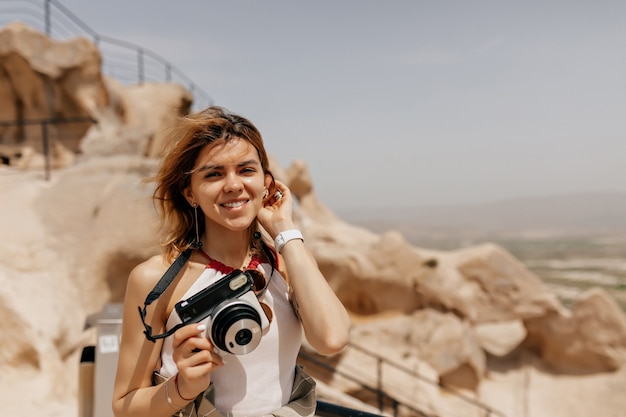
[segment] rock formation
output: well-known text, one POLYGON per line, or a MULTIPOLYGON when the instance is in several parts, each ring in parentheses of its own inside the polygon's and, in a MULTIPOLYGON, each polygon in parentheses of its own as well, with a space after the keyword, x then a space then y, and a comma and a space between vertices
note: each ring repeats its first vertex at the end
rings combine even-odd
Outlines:
MULTIPOLYGON (((3 387, 14 387, 0 394, 9 414, 23 413, 25 403, 44 415, 71 415, 75 409, 80 348, 93 342, 94 333, 83 328, 87 315, 98 312, 106 303, 122 301, 128 272, 139 262, 159 250, 155 237, 155 215, 150 199, 151 187, 141 181, 155 168, 163 143, 162 131, 176 114, 189 110, 192 96, 179 85, 153 84, 125 87, 99 73, 100 56, 95 46, 83 39, 57 43, 22 25, 16 24, 0 29, 0 120, 87 116, 98 122, 56 126, 57 160, 51 180, 41 181, 41 131, 30 127, 0 127, 0 151, 6 155, 7 166, 0 166, 0 293, 1 331, 7 341, 0 348, 0 375, 3 387)), ((480 410, 469 412, 442 391, 439 384, 464 390, 470 396, 490 404, 499 400, 490 394, 490 359, 531 356, 552 372, 601 373, 621 371, 626 360, 626 319, 613 300, 599 288, 589 292, 568 311, 537 277, 503 248, 489 244, 449 252, 413 247, 396 231, 378 235, 340 220, 320 202, 304 161, 295 161, 285 169, 271 162, 276 177, 286 182, 300 202, 295 217, 326 278, 354 316, 353 343, 432 379, 434 386, 426 386, 396 370, 389 370, 383 385, 408 403, 437 415, 479 415, 480 410)), ((366 369, 372 356, 365 357, 355 348, 332 359, 339 370, 366 369)), ((359 397, 359 385, 319 374, 320 380, 359 397)), ((361 378, 375 386, 376 370, 361 374, 361 378)), ((512 405, 498 404, 513 413, 512 405)))
POLYGON ((178 84, 164 84, 147 83, 125 87, 101 73, 101 55, 96 46, 87 39, 78 38, 62 42, 57 42, 21 23, 14 23, 0 29, 0 122, 21 121, 13 125, 0 126, 0 152, 8 164, 22 166, 43 166, 43 158, 32 159, 32 153, 42 154, 44 129, 48 139, 56 151, 52 153, 52 167, 68 166, 72 161, 62 149, 87 155, 108 154, 127 154, 156 156, 163 147, 164 131, 177 114, 189 112, 192 101, 191 93, 178 84), (47 124, 41 125, 42 120, 48 120, 47 124))

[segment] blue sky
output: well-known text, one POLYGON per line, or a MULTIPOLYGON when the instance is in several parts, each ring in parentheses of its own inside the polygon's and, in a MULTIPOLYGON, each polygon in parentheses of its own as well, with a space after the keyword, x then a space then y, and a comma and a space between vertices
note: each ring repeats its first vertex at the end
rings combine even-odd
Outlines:
POLYGON ((105 1, 64 0, 60 2, 98 33, 141 45, 174 63, 213 98, 215 102, 249 118, 261 129, 268 149, 285 168, 294 158, 307 161, 320 199, 333 210, 347 212, 363 207, 383 210, 387 207, 474 203, 519 197, 598 191, 626 191, 626 1, 475 1, 267 0, 263 1, 163 0, 105 1))

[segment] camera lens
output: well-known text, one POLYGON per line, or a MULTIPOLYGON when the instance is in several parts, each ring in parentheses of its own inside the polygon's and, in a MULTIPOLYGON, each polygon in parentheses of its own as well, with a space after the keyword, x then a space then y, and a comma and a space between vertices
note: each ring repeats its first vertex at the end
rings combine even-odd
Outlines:
POLYGON ((239 301, 232 301, 215 313, 211 328, 211 339, 218 349, 239 355, 248 353, 255 349, 260 341, 261 335, 261 322, 259 314, 252 306, 245 302, 239 301))
POLYGON ((242 329, 237 332, 235 336, 235 343, 239 345, 246 345, 250 343, 252 339, 252 333, 250 329, 242 329))

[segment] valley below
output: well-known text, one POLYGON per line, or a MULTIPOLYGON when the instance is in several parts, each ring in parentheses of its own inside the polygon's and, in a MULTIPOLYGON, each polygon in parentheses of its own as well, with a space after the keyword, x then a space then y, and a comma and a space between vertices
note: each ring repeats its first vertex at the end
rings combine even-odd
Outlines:
POLYGON ((542 279, 558 296, 565 306, 571 306, 582 292, 592 287, 602 287, 612 295, 626 312, 626 193, 581 193, 576 194, 521 198, 480 204, 436 207, 408 207, 381 210, 365 209, 344 214, 350 222, 378 233, 394 230, 400 232, 408 242, 417 247, 439 250, 453 250, 488 242, 498 244, 524 263, 526 267, 542 279))
POLYGON ((498 244, 524 263, 526 267, 542 279, 551 290, 558 296, 565 306, 570 307, 581 293, 592 287, 601 287, 611 294, 626 313, 626 236, 571 236, 549 237, 491 237, 471 238, 460 236, 436 237, 407 237, 412 244, 419 247, 441 250, 452 250, 487 242, 498 244))

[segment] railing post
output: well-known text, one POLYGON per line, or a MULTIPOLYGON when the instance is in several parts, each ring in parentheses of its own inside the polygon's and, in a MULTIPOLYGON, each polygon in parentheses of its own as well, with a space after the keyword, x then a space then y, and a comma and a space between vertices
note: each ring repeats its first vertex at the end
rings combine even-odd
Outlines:
POLYGON ((384 407, 383 400, 382 377, 382 359, 378 357, 377 362, 377 392, 379 409, 382 413, 383 411, 383 405, 384 407))
POLYGON ((45 32, 48 37, 52 36, 51 35, 51 26, 50 5, 50 1, 52 0, 45 0, 44 7, 45 28, 45 32))
POLYGON ((170 64, 168 63, 165 68, 166 72, 165 73, 166 78, 166 82, 171 82, 171 77, 172 69, 170 64))
POLYGON ((139 49, 137 50, 138 56, 138 72, 139 70, 138 79, 139 84, 143 84, 144 80, 144 54, 143 49, 139 49))
POLYGON ((48 132, 47 125, 48 125, 47 121, 42 121, 41 125, 42 127, 43 152, 44 156, 45 170, 45 180, 49 180, 50 176, 50 162, 49 147, 48 132))

